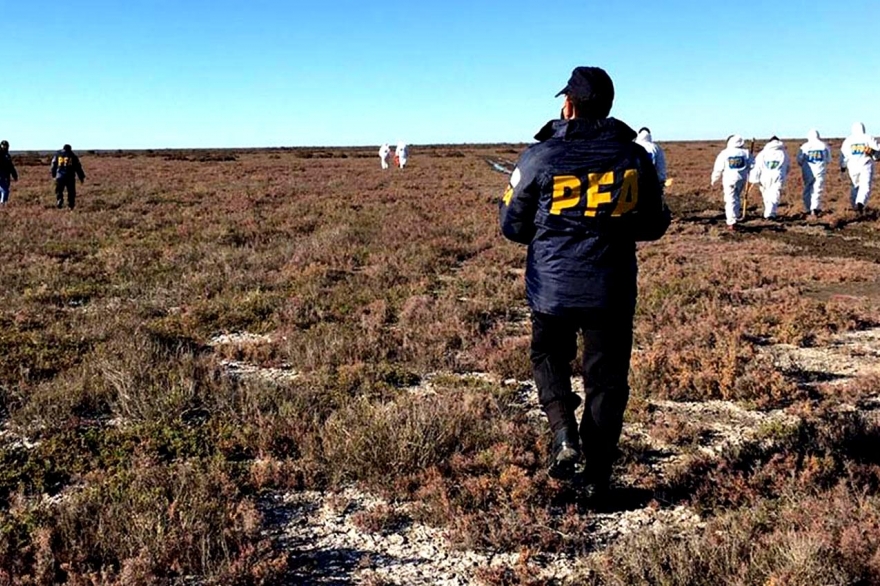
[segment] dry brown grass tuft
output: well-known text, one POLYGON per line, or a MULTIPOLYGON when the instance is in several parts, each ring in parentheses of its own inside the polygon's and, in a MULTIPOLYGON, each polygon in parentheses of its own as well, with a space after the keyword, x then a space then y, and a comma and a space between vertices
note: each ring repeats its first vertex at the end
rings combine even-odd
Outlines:
POLYGON ((694 535, 683 536, 662 530, 637 535, 618 544, 591 560, 589 568, 573 579, 576 583, 603 585, 656 584, 681 585, 716 585, 784 584, 795 586, 817 584, 872 584, 880 580, 880 517, 877 497, 863 495, 842 485, 816 495, 754 501, 751 506, 719 517, 694 535))
POLYGON ((447 395, 432 397, 404 396, 393 402, 376 404, 364 399, 354 399, 352 403, 341 408, 328 418, 321 432, 323 455, 331 478, 338 482, 355 479, 377 486, 392 486, 400 479, 446 462, 457 454, 468 453, 488 445, 499 437, 498 428, 490 420, 492 412, 489 398, 465 393, 447 395))

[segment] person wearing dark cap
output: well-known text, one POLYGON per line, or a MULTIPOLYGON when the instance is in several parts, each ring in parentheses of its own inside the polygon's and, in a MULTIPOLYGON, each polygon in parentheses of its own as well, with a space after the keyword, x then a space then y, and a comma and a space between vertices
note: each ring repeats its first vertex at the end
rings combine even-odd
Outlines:
POLYGON ((79 159, 72 149, 70 145, 66 144, 62 149, 56 153, 52 160, 51 174, 55 181, 56 204, 59 209, 64 208, 64 191, 67 190, 68 207, 72 210, 75 206, 76 194, 76 179, 78 175, 81 184, 85 179, 85 175, 79 159))
POLYGON ((560 95, 565 95, 561 119, 548 122, 536 136, 538 143, 528 147, 519 159, 500 205, 500 223, 504 237, 527 246, 526 291, 532 314, 531 360, 540 403, 548 419, 552 436, 548 474, 557 479, 574 478, 583 452, 585 496, 596 503, 607 493, 629 393, 628 378, 637 287, 636 242, 656 240, 663 236, 671 221, 654 165, 645 149, 635 143, 636 133, 626 124, 609 116, 614 97, 614 86, 606 71, 596 67, 577 67, 560 95), (571 388, 572 362, 576 357, 578 332, 584 341, 583 371, 586 404, 579 427, 574 414, 582 399, 571 388))
POLYGON ((10 191, 10 180, 18 181, 18 175, 10 154, 9 153, 9 144, 5 139, 0 142, 0 206, 5 206, 8 202, 10 191))

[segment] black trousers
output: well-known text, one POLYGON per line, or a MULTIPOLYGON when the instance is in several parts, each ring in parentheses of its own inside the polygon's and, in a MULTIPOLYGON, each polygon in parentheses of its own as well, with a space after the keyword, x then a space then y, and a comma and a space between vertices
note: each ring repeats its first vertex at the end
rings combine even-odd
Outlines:
POLYGON ((545 412, 554 433, 564 426, 576 427, 575 410, 581 400, 571 389, 572 361, 577 357, 577 334, 582 333, 584 343, 583 370, 586 403, 579 429, 588 472, 599 475, 610 475, 622 428, 623 418, 629 395, 628 377, 632 346, 633 312, 627 311, 588 309, 575 311, 563 317, 533 312, 531 356, 540 403, 545 412))
POLYGON ((75 178, 72 180, 56 180, 55 186, 56 202, 57 207, 60 209, 64 207, 64 190, 67 189, 68 208, 73 209, 75 205, 76 195, 76 185, 75 178))

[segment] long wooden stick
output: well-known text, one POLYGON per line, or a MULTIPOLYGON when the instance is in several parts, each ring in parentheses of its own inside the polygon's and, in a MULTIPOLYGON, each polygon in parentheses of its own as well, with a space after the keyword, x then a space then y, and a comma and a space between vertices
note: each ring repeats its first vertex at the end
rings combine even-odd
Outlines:
MULTIPOLYGON (((749 173, 746 177, 746 189, 741 199, 741 212, 739 220, 741 222, 745 220, 747 212, 747 204, 748 196, 753 185, 749 180, 749 177, 751 173, 751 168, 749 173)), ((754 137, 750 142, 749 153, 749 161, 751 162, 753 156, 755 143, 754 137)))

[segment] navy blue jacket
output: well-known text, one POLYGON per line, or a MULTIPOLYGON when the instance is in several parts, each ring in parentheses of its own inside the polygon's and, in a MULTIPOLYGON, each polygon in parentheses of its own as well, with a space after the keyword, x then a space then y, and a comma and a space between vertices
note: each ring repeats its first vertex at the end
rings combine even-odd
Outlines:
POLYGON ((18 176, 10 154, 7 152, 5 153, 0 153, 0 179, 4 180, 8 182, 11 178, 18 180, 18 176))
POLYGON ((68 152, 61 150, 55 154, 52 160, 51 175, 59 182, 74 182, 77 175, 81 182, 85 180, 85 175, 79 159, 72 151, 68 152))
POLYGON ((633 141, 637 134, 624 123, 613 118, 597 121, 577 120, 552 120, 536 136, 538 143, 529 147, 521 156, 500 206, 501 229, 506 238, 528 246, 526 281, 528 302, 534 311, 563 316, 571 310, 599 308, 632 313, 635 307, 637 288, 636 241, 658 240, 666 231, 671 220, 654 167, 647 152, 633 141))

